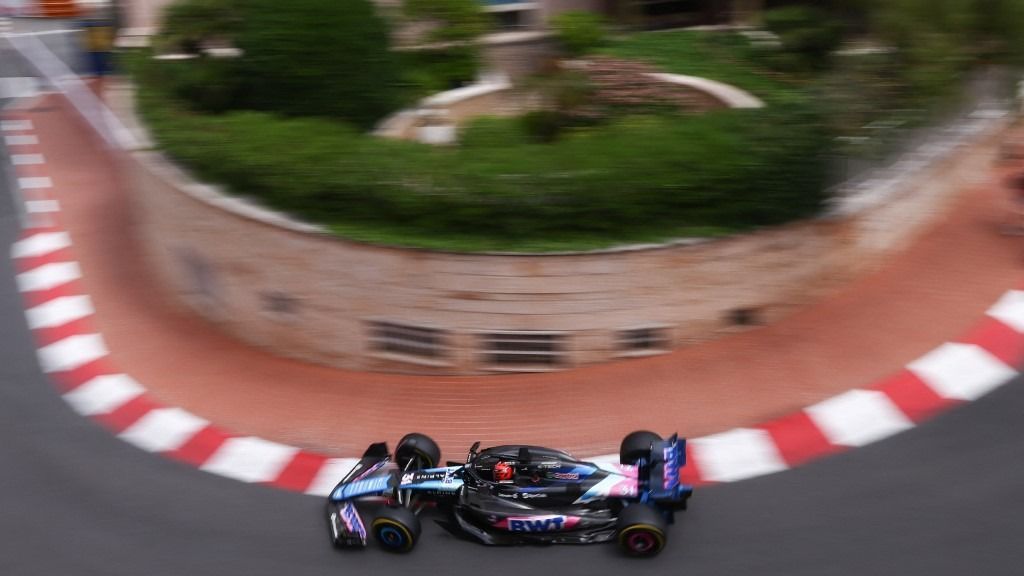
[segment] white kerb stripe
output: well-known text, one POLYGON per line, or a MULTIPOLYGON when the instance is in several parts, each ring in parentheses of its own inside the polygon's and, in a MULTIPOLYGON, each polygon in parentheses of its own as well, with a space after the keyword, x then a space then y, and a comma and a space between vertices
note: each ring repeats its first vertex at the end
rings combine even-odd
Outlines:
POLYGON ((84 295, 57 297, 56 298, 38 306, 26 310, 26 315, 30 329, 48 328, 60 326, 93 314, 94 310, 89 297, 84 295))
POLYGON ((938 394, 944 398, 962 400, 974 400, 1000 386, 1016 376, 1016 371, 977 345, 957 343, 947 343, 909 364, 907 368, 916 375, 938 394))
POLYGON ((297 448, 254 437, 229 438, 200 468, 205 471, 247 482, 266 482, 275 479, 281 471, 291 460, 298 451, 297 448))
POLYGON ((63 395, 64 399, 70 404, 75 411, 84 416, 92 416, 109 413, 144 393, 145 389, 132 378, 123 374, 97 376, 73 390, 63 395))
POLYGON ((37 353, 40 365, 45 372, 54 372, 71 370, 108 355, 108 351, 102 338, 99 334, 84 334, 71 336, 38 349, 37 353))
POLYGON ((132 425, 120 433, 119 437, 144 450, 151 452, 161 452, 175 450, 182 446, 210 423, 208 421, 180 408, 172 407, 152 410, 144 415, 132 425))
POLYGON ((355 458, 336 458, 328 460, 323 464, 306 491, 307 494, 324 497, 329 496, 334 487, 349 473, 359 460, 355 458))
POLYGON ((10 157, 12 164, 16 166, 21 165, 39 165, 45 163, 45 159, 43 154, 34 153, 30 154, 12 154, 10 157))
POLYGON ((620 454, 606 454, 597 456, 586 458, 587 461, 598 465, 604 469, 608 469, 603 466, 612 466, 620 464, 620 454))
POLYGON ((1009 326, 1018 332, 1024 332, 1024 292, 1017 290, 1012 290, 1007 292, 1001 297, 999 301, 988 310, 987 314, 1009 326))
POLYGON ((59 262, 57 263, 49 263, 17 275, 16 279, 19 291, 28 292, 51 289, 77 279, 81 278, 81 270, 76 262, 59 262))
POLYGON ((65 232, 41 232, 15 242, 12 246, 12 258, 18 258, 35 257, 44 255, 71 246, 70 236, 65 232))
POLYGON ((58 200, 29 200, 25 202, 25 208, 28 213, 52 213, 60 211, 60 206, 58 200))
POLYGON ((721 482, 729 482, 777 472, 788 468, 769 434, 763 430, 738 428, 725 432, 695 439, 689 441, 692 456, 703 479, 721 482))
POLYGON ((913 424, 901 410, 882 392, 865 390, 851 390, 809 407, 804 410, 832 444, 848 446, 862 446, 911 428, 913 424))
POLYGON ((18 178, 18 186, 23 190, 50 188, 52 187, 52 182, 51 178, 43 176, 45 177, 22 177, 18 178))
POLYGON ((0 121, 0 131, 25 131, 34 129, 31 120, 14 120, 12 121, 0 121))
POLYGON ((4 138, 6 146, 34 145, 38 143, 38 138, 34 135, 6 135, 4 138))

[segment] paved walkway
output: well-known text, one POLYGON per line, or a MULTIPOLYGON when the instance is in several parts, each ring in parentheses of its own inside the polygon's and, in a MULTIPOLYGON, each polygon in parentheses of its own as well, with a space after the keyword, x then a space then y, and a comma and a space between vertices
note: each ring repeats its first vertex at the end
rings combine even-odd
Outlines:
POLYGON ((73 252, 83 271, 82 287, 97 310, 93 320, 105 338, 116 366, 144 384, 160 402, 186 409, 228 429, 334 455, 352 456, 374 440, 396 441, 405 431, 422 431, 437 438, 448 457, 459 458, 472 441, 550 444, 584 455, 612 453, 625 433, 638 428, 700 436, 777 418, 847 390, 905 374, 904 366, 942 343, 962 337, 1021 276, 1020 239, 998 234, 1005 217, 1003 180, 1011 167, 998 167, 964 192, 918 241, 874 272, 775 324, 660 356, 555 373, 474 377, 422 377, 345 371, 287 360, 237 342, 180 307, 155 283, 136 239, 129 184, 118 180, 116 165, 59 99, 47 98, 18 116, 32 121, 40 142, 29 151, 46 156, 45 170, 61 208, 60 222, 74 240, 73 252))

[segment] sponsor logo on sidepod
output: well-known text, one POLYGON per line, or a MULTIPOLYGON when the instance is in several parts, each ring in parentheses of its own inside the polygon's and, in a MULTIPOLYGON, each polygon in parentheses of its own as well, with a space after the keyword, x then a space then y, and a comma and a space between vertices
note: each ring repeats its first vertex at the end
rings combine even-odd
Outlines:
POLYGON ((557 531, 569 528, 578 523, 579 518, 556 515, 549 516, 519 517, 511 517, 507 518, 507 527, 510 532, 542 532, 557 531))

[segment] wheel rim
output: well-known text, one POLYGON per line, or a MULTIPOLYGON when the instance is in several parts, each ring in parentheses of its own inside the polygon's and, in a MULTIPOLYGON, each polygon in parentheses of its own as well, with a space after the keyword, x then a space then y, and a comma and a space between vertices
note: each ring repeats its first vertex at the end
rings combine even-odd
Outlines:
POLYGON ((405 544, 405 537, 398 529, 392 526, 384 526, 379 531, 379 535, 381 540, 386 546, 394 548, 402 548, 405 544))
POLYGON ((657 541, 655 537, 652 533, 645 531, 635 531, 626 538, 626 545, 632 553, 642 554, 650 552, 657 547, 657 541))

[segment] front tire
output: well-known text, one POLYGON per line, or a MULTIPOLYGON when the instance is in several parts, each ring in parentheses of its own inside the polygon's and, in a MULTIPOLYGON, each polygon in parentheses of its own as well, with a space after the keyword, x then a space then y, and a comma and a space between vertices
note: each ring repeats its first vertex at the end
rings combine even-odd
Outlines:
POLYGON ((421 533, 421 525, 419 519, 411 510, 404 508, 383 507, 378 512, 377 516, 371 524, 371 530, 378 543, 386 550, 398 553, 406 553, 413 549, 421 533))
POLYGON ((645 504, 637 504, 629 505, 621 511, 617 523, 617 540, 620 547, 626 555, 633 557, 651 557, 657 555, 664 547, 666 543, 665 527, 666 523, 664 517, 655 509, 645 504))
POLYGON ((412 469, 433 468, 439 465, 441 453, 440 449, 434 440, 424 434, 416 433, 409 433, 399 441, 395 451, 395 460, 401 470, 412 469))
POLYGON ((651 448, 653 444, 661 442, 662 438, 658 434, 648 431, 634 431, 625 437, 622 441, 620 447, 620 463, 632 465, 636 464, 637 460, 650 457, 651 448))

